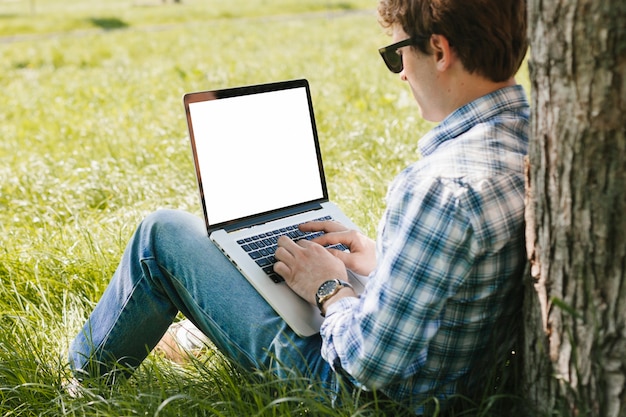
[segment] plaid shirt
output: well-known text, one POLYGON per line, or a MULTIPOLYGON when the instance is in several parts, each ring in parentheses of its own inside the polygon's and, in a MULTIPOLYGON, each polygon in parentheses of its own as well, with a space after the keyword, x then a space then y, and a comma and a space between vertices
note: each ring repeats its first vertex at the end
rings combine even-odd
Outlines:
POLYGON ((387 197, 387 209, 379 227, 377 243, 377 266, 370 276, 366 291, 358 298, 343 298, 329 307, 321 331, 323 340, 322 355, 338 373, 347 375, 356 386, 379 389, 391 398, 409 405, 419 414, 423 411, 420 403, 434 395, 444 402, 446 396, 456 392, 458 384, 482 355, 515 284, 519 284, 525 261, 523 220, 524 206, 524 158, 528 147, 529 107, 522 86, 512 86, 497 91, 467 104, 450 115, 418 142, 422 158, 399 174, 390 187, 387 197))

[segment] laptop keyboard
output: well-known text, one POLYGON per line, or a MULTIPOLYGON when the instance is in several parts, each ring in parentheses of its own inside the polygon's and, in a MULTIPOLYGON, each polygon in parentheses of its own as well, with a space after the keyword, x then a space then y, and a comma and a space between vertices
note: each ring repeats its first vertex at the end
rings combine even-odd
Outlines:
MULTIPOLYGON (((273 266, 276 262, 274 255, 277 248, 277 241, 279 237, 286 236, 295 241, 303 239, 311 240, 324 234, 324 232, 317 232, 307 233, 300 231, 297 224, 236 241, 248 255, 258 264, 273 282, 278 283, 285 281, 282 277, 274 272, 273 266)), ((326 246, 326 247, 341 250, 347 250, 348 248, 342 244, 326 246)), ((326 216, 315 220, 319 221, 332 220, 331 216, 326 216)))

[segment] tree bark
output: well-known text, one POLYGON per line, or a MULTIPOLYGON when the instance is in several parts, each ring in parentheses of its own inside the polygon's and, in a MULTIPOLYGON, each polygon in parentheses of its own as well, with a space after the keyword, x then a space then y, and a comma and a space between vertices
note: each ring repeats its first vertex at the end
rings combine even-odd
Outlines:
POLYGON ((525 319, 524 378, 529 399, 541 416, 556 411, 565 416, 626 416, 626 66, 626 2, 622 0, 528 0, 529 25, 532 128, 529 155, 527 210, 527 246, 531 267, 525 297, 524 315, 525 319))

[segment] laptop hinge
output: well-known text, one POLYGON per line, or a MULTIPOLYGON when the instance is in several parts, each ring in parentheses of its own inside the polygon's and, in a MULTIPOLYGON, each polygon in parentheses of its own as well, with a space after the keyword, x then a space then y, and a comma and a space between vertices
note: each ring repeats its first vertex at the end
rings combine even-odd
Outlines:
POLYGON ((265 215, 257 216, 253 218, 245 220, 240 220, 233 224, 223 226, 223 229, 227 232, 233 232, 242 229, 257 225, 261 225, 273 221, 288 217, 309 211, 318 210, 322 209, 320 202, 315 202, 286 209, 282 209, 278 212, 269 213, 265 215))

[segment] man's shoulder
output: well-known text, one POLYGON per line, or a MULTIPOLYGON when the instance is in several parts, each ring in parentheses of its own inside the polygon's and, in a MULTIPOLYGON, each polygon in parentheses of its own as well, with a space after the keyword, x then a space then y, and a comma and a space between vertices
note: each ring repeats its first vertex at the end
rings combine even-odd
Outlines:
POLYGON ((524 179, 522 171, 500 171, 480 170, 462 175, 455 176, 443 169, 420 170, 416 165, 407 169, 397 181, 389 196, 388 209, 405 220, 396 219, 398 223, 414 222, 423 224, 426 218, 433 219, 433 223, 438 223, 445 217, 461 226, 471 228, 478 240, 489 246, 490 237, 506 238, 516 231, 523 222, 524 204, 524 179))
POLYGON ((511 86, 482 97, 461 107, 451 114, 440 124, 427 133, 419 142, 419 147, 422 154, 427 157, 434 153, 446 152, 459 146, 479 148, 482 146, 482 139, 492 137, 498 138, 498 140, 510 142, 514 148, 522 148, 522 153, 526 151, 530 126, 529 121, 529 108, 523 88, 519 86, 511 86))

